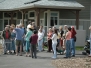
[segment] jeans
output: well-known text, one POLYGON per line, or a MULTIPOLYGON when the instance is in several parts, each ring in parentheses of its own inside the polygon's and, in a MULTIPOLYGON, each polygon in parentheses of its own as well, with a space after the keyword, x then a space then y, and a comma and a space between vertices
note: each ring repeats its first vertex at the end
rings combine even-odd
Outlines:
POLYGON ((41 51, 42 51, 43 39, 42 40, 38 40, 38 50, 41 51))
POLYGON ((90 39, 90 56, 91 54, 91 37, 90 39))
POLYGON ((26 47, 25 48, 27 53, 30 49, 30 42, 28 41, 26 41, 26 47))
POLYGON ((66 40, 66 57, 71 57, 71 45, 70 40, 66 40))
POLYGON ((31 52, 32 58, 35 57, 36 58, 37 57, 36 54, 36 45, 35 44, 31 44, 31 52), (33 54, 34 54, 34 55, 33 56, 33 54))
POLYGON ((9 50, 10 52, 11 48, 11 40, 7 39, 5 39, 4 42, 4 53, 5 53, 9 50))
POLYGON ((16 41, 12 40, 12 46, 11 44, 12 50, 15 50, 15 42, 16 41))
POLYGON ((53 53, 54 51, 53 55, 54 54, 52 58, 57 58, 57 54, 56 49, 57 43, 53 43, 52 45, 53 53))
POLYGON ((75 43, 74 38, 71 38, 71 54, 74 55, 75 55, 75 43))

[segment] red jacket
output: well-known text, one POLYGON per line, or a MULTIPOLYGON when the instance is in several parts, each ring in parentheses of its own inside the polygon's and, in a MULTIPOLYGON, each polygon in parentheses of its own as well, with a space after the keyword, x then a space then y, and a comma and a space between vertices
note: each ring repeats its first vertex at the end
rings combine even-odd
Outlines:
POLYGON ((71 31, 71 38, 74 38, 77 33, 76 32, 74 28, 72 28, 71 31))

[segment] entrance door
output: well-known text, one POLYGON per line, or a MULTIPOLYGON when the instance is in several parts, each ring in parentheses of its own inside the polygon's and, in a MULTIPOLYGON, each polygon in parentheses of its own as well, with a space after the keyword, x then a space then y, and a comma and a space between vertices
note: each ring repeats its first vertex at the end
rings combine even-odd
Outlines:
POLYGON ((53 26, 58 25, 59 15, 59 13, 57 12, 51 12, 50 17, 50 26, 53 26))

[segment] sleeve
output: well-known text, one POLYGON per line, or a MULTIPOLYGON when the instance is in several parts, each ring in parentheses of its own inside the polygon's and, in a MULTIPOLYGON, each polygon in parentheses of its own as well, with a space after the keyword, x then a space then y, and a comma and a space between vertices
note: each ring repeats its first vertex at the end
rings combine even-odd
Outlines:
POLYGON ((25 36, 26 38, 28 35, 28 31, 25 36))
POLYGON ((54 33, 51 39, 53 40, 54 39, 56 35, 54 33))
POLYGON ((16 29, 15 27, 15 31, 18 31, 17 27, 16 29))
POLYGON ((68 35, 68 31, 66 34, 66 39, 68 35))

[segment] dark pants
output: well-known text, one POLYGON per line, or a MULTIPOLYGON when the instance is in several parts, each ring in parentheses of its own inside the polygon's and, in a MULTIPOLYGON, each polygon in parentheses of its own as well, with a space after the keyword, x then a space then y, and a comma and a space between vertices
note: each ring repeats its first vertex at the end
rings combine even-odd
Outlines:
POLYGON ((50 40, 52 39, 48 40, 48 51, 51 52, 52 48, 52 40, 50 40))
POLYGON ((36 53, 36 45, 32 44, 31 45, 31 54, 33 59, 33 57, 37 58, 36 53), (34 57, 33 55, 34 53, 34 57))

